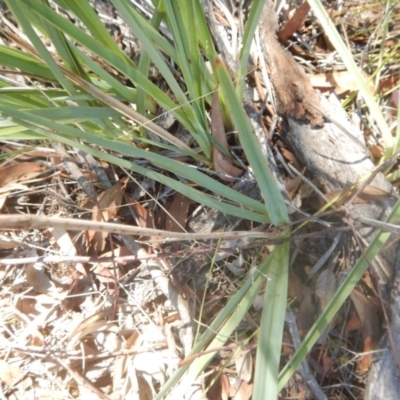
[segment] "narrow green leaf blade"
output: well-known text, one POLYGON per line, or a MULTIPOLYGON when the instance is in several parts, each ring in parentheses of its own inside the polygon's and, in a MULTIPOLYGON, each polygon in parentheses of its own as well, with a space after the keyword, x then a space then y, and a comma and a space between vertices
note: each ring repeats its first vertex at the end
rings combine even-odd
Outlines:
POLYGON ((278 226, 289 222, 288 214, 286 208, 283 197, 271 172, 268 163, 261 150, 258 142, 253 132, 250 122, 240 101, 238 98, 228 73, 223 65, 220 61, 215 64, 215 72, 220 83, 223 96, 231 114, 231 117, 239 134, 240 140, 248 160, 252 167, 263 197, 265 201, 265 206, 272 222, 278 226))
POLYGON ((289 258, 289 242, 277 246, 270 256, 271 260, 271 266, 268 271, 268 278, 265 295, 260 330, 258 340, 253 395, 254 399, 276 400, 279 394, 278 383, 279 368, 285 317, 287 302, 288 278, 289 258))

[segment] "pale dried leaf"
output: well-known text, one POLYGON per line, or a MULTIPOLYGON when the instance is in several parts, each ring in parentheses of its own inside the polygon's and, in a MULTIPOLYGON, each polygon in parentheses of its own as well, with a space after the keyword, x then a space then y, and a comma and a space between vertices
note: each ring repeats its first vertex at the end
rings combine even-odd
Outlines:
POLYGON ((231 263, 226 263, 226 268, 228 268, 230 272, 232 272, 235 276, 239 277, 244 275, 247 271, 247 269, 242 265, 244 264, 242 255, 240 254, 241 255, 237 258, 231 263))
POLYGON ((71 338, 80 332, 93 324, 98 321, 103 321, 110 317, 112 309, 108 308, 98 312, 95 314, 88 317, 82 321, 79 322, 77 327, 70 333, 69 338, 71 338))
POLYGON ((233 400, 247 400, 251 399, 252 394, 253 390, 253 384, 248 383, 244 381, 242 381, 238 389, 233 398, 233 400))
POLYGON ((122 344, 121 340, 117 334, 118 330, 115 325, 108 325, 105 329, 91 331, 91 335, 96 339, 97 344, 104 350, 111 354, 116 351, 120 350, 122 344), (112 328, 115 332, 111 331, 112 328))
MULTIPOLYGON (((311 84, 316 88, 321 89, 335 89, 336 94, 339 95, 348 92, 352 92, 358 90, 358 87, 355 81, 353 76, 350 72, 346 70, 347 71, 335 71, 327 73, 323 73, 311 76, 310 77, 311 84)), ((368 83, 368 88, 373 95, 375 91, 373 81, 371 80, 369 75, 362 71, 361 72, 364 78, 368 83)))
POLYGON ((0 168, 0 187, 3 187, 9 184, 26 181, 35 177, 41 173, 44 169, 44 167, 34 162, 25 162, 6 166, 0 168))
POLYGON ((89 326, 87 326, 72 337, 71 341, 68 344, 67 348, 69 349, 73 349, 78 342, 87 335, 89 334, 93 334, 101 330, 107 330, 111 329, 111 326, 108 321, 102 320, 95 322, 89 326))
POLYGON ((288 180, 289 181, 285 182, 285 187, 287 192, 290 199, 293 199, 302 181, 302 177, 301 176, 297 176, 293 178, 288 180))
MULTIPOLYGON (((366 185, 362 192, 358 194, 354 201, 354 204, 362 204, 377 201, 395 197, 392 194, 378 187, 371 185, 366 185)), ((350 190, 346 189, 334 191, 325 194, 329 201, 334 199, 340 195, 345 195, 341 200, 340 204, 350 200, 357 191, 357 187, 350 190)))
POLYGON ((165 381, 165 369, 164 356, 167 357, 169 356, 169 352, 157 351, 159 352, 146 352, 135 354, 133 364, 136 370, 148 375, 157 381, 162 385, 165 381))
POLYGON ((247 351, 235 360, 236 370, 239 378, 244 381, 248 383, 251 381, 252 375, 253 365, 252 356, 250 351, 247 351))
POLYGON ((65 228, 59 227, 53 227, 48 229, 48 231, 52 236, 58 245, 60 252, 64 255, 68 255, 73 256, 77 255, 77 253, 74 245, 68 233, 65 228))
POLYGON ((2 210, 5 203, 9 194, 11 193, 9 192, 5 193, 7 194, 1 196, 0 199, 0 210, 2 210))
POLYGON ((25 373, 18 368, 12 365, 5 361, 0 359, 0 380, 5 384, 9 386, 11 386, 20 379, 24 374, 25 373))
POLYGON ((0 146, 0 149, 5 153, 11 153, 8 155, 14 159, 12 160, 18 160, 23 161, 35 158, 35 159, 42 158, 46 159, 55 154, 55 150, 48 148, 43 148, 38 147, 34 149, 25 151, 20 153, 15 153, 16 150, 20 152, 20 147, 16 145, 10 144, 7 144, 0 146))
MULTIPOLYGON (((122 356, 116 358, 113 373, 113 392, 117 391, 121 393, 121 391, 124 385, 124 374, 126 378, 127 377, 126 373, 127 365, 131 366, 131 370, 129 376, 133 373, 136 378, 136 371, 132 365, 133 360, 133 356, 122 356)), ((132 350, 142 342, 142 340, 138 332, 134 331, 130 337, 126 341, 123 346, 123 350, 132 350)), ((137 384, 137 377, 132 383, 136 386, 137 384)))

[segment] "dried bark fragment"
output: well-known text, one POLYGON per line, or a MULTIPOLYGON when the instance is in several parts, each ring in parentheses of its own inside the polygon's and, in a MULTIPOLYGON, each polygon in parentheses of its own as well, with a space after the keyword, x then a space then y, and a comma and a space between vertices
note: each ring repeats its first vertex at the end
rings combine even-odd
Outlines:
POLYGON ((319 104, 319 99, 303 69, 295 62, 291 54, 283 49, 279 43, 276 36, 277 26, 276 15, 271 4, 270 0, 267 0, 263 9, 259 24, 262 47, 268 65, 270 69, 270 77, 273 84, 278 105, 277 111, 281 116, 293 118, 304 121, 312 126, 323 126, 323 116, 313 107, 308 102, 317 105, 319 109, 325 110, 319 104))

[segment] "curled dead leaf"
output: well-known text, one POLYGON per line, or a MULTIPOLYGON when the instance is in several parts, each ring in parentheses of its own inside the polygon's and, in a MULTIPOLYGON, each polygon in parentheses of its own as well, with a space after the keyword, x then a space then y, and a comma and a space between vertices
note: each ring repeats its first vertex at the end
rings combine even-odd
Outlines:
MULTIPOLYGON (((363 294, 355 289, 354 289, 350 296, 361 322, 361 326, 363 339, 363 352, 370 352, 376 349, 380 336, 380 327, 378 313, 378 306, 363 294)), ((372 354, 367 354, 361 358, 358 364, 358 369, 361 371, 366 371, 369 367, 372 360, 372 354)))

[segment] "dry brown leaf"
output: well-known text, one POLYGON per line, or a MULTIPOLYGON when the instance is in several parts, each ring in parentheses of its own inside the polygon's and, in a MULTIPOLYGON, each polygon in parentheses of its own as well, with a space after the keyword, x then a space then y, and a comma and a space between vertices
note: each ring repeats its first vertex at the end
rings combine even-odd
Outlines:
POLYGON ((353 331, 359 330, 362 326, 362 323, 360 318, 355 310, 354 311, 351 315, 346 324, 346 331, 350 332, 353 331))
MULTIPOLYGON (((93 210, 92 221, 105 222, 112 220, 117 216, 127 182, 128 182, 128 178, 124 178, 100 194, 97 200, 97 204, 94 205, 93 210)), ((108 232, 102 232, 88 231, 88 239, 92 244, 94 251, 98 253, 104 250, 106 243, 106 239, 108 236, 108 232)))
POLYGON ((289 181, 285 182, 285 186, 288 196, 292 201, 302 181, 302 177, 301 176, 297 176, 293 178, 288 180, 289 181))
POLYGON ((0 359, 0 380, 5 384, 9 386, 11 386, 15 384, 25 373, 18 368, 12 365, 5 361, 0 359))
MULTIPOLYGON (((3 235, 0 239, 0 249, 11 249, 21 245, 21 243, 8 238, 4 236, 3 235)), ((2 207, 2 205, 0 205, 0 210, 2 207)))
POLYGON ((150 385, 141 375, 137 375, 138 383, 138 388, 137 399, 140 400, 153 400, 154 398, 151 386, 150 385))
POLYGON ((384 148, 379 145, 372 145, 370 149, 371 153, 375 160, 379 160, 380 159, 384 156, 385 152, 384 148))
POLYGON ((303 168, 301 164, 298 160, 296 156, 291 152, 285 148, 281 146, 280 150, 283 156, 285 157, 287 161, 291 162, 296 169, 300 172, 303 168))
POLYGON ((283 27, 278 33, 278 38, 285 40, 289 39, 293 34, 301 28, 305 20, 310 9, 310 6, 306 0, 298 8, 295 12, 293 16, 289 19, 283 27))
POLYGON ((96 322, 99 321, 103 321, 111 316, 111 308, 107 308, 107 309, 102 310, 80 322, 76 328, 70 333, 69 337, 70 339, 77 335, 79 333, 85 330, 96 322))
POLYGON ((213 384, 210 388, 207 393, 207 398, 210 399, 215 399, 228 400, 229 397, 230 387, 229 381, 226 375, 227 374, 221 373, 216 379, 213 384))
MULTIPOLYGON (((392 90, 397 88, 395 87, 399 84, 399 80, 400 76, 395 74, 393 71, 388 71, 390 75, 386 78, 382 76, 379 82, 378 93, 383 94, 392 90)), ((393 95, 397 93, 397 98, 393 104, 394 107, 397 107, 398 103, 398 94, 399 94, 398 90, 393 90, 392 95, 392 101, 393 99, 393 95)))
POLYGON ((151 228, 154 226, 147 226, 148 214, 148 212, 146 208, 141 205, 138 201, 133 198, 127 196, 127 198, 134 213, 136 218, 136 223, 140 226, 146 228, 150 227, 151 228))
POLYGON ((44 167, 34 162, 25 162, 6 166, 0 168, 0 187, 3 187, 9 184, 26 181, 35 177, 41 173, 44 169, 44 167))
POLYGON ((187 222, 190 203, 190 199, 180 193, 177 192, 168 210, 169 212, 166 218, 165 224, 165 228, 167 231, 178 232, 185 232, 185 227, 187 222))
MULTIPOLYGON (((358 315, 361 321, 363 340, 363 352, 369 352, 376 349, 380 336, 380 327, 378 315, 378 306, 364 295, 355 289, 354 289, 350 295, 358 315)), ((367 370, 372 360, 372 353, 363 357, 358 364, 358 368, 361 372, 367 370)))
MULTIPOLYGON (((212 100, 211 121, 211 126, 212 134, 216 142, 218 142, 223 149, 228 149, 228 145, 224 125, 221 108, 219 102, 218 91, 214 91, 212 100)), ((226 155, 222 153, 216 145, 213 145, 213 163, 215 171, 221 174, 220 178, 225 181, 233 182, 236 180, 228 176, 239 177, 243 172, 242 170, 233 165, 232 159, 226 155)))
MULTIPOLYGON (((392 194, 378 187, 371 185, 367 185, 363 190, 354 200, 354 204, 362 204, 380 200, 384 200, 390 198, 396 198, 392 194)), ((334 199, 340 195, 345 195, 338 204, 342 204, 351 199, 358 189, 357 187, 350 190, 348 189, 339 190, 326 193, 326 197, 330 200, 334 199)))
POLYGON ((99 332, 99 331, 115 329, 115 325, 112 324, 105 320, 99 320, 91 324, 86 326, 75 335, 74 335, 69 343, 68 343, 67 347, 70 351, 71 350, 77 345, 79 341, 89 334, 93 334, 99 332))
POLYGON ((33 315, 37 314, 37 311, 35 307, 36 305, 36 299, 31 297, 25 298, 26 297, 21 298, 20 296, 17 301, 15 307, 15 308, 23 314, 28 315, 33 315))
MULTIPOLYGON (((50 156, 55 154, 55 150, 50 148, 35 148, 37 149, 30 150, 17 154, 10 154, 10 156, 12 156, 14 160, 24 161, 32 159, 32 158, 37 159, 39 158, 48 159, 50 156)), ((5 146, 0 146, 0 149, 5 153, 15 153, 15 150, 21 149, 17 146, 9 145, 3 145, 5 146)))
POLYGON ((107 221, 111 220, 117 216, 119 209, 124 193, 125 188, 129 178, 123 178, 113 186, 107 189, 102 193, 98 196, 97 203, 93 211, 93 221, 107 221))

